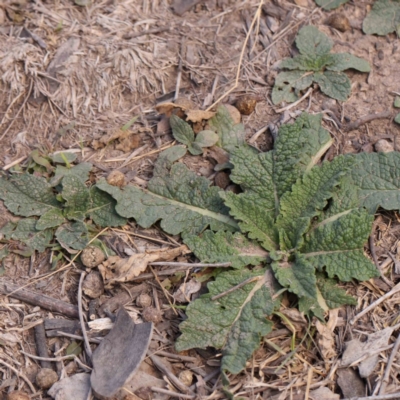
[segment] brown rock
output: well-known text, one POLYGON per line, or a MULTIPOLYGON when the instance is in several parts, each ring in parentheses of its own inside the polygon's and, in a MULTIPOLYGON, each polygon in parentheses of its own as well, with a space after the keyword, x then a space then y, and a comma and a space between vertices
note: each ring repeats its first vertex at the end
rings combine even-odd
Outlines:
POLYGON ((344 14, 340 13, 336 13, 332 15, 326 20, 326 24, 342 32, 344 32, 351 29, 350 23, 348 19, 344 14))
POLYGON ((162 312, 157 309, 153 307, 146 307, 143 311, 142 315, 143 319, 147 322, 159 323, 162 319, 162 312))
POLYGON ((105 255, 101 249, 95 246, 89 246, 83 250, 80 258, 83 265, 89 268, 93 268, 97 266, 105 260, 105 255))
POLYGON ((237 100, 235 105, 241 114, 245 115, 249 115, 253 113, 256 107, 257 101, 259 101, 259 98, 255 96, 251 95, 245 95, 237 100))
POLYGON ((125 175, 121 172, 117 170, 113 170, 115 171, 111 171, 107 177, 107 183, 113 186, 122 187, 126 185, 125 175))
POLYGON ((231 182, 228 173, 221 171, 217 173, 215 177, 215 185, 223 189, 225 189, 231 182))
POLYGON ((38 373, 36 377, 36 382, 38 386, 42 389, 47 389, 51 387, 54 383, 58 381, 58 377, 57 373, 53 370, 48 368, 42 368, 38 373))
POLYGON ((143 293, 139 295, 136 300, 136 304, 140 307, 147 308, 145 307, 150 307, 152 303, 152 299, 147 293, 143 293))
POLYGON ((102 278, 100 273, 97 271, 92 270, 85 278, 83 283, 83 287, 82 288, 84 293, 88 296, 92 298, 97 298, 101 296, 104 292, 104 286, 102 278))
POLYGON ((375 150, 379 153, 385 153, 392 152, 394 151, 394 147, 393 144, 388 141, 384 139, 379 139, 375 144, 375 150))

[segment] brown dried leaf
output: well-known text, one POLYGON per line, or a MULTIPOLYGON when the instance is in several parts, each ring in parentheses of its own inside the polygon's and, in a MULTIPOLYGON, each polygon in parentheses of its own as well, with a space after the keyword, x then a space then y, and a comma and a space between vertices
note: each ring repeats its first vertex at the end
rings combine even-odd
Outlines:
POLYGON ((187 110, 186 112, 187 120, 192 122, 194 123, 201 122, 204 120, 208 120, 214 116, 215 116, 215 112, 199 110, 187 110))
POLYGON ((372 373, 378 362, 379 358, 379 350, 387 346, 390 338, 393 332, 393 328, 389 327, 371 334, 367 335, 367 339, 364 343, 358 339, 354 339, 346 343, 346 348, 342 356, 341 366, 346 367, 357 361, 362 360, 358 366, 361 377, 366 378, 372 373))
POLYGON ((199 291, 201 287, 201 283, 193 279, 190 280, 190 281, 182 283, 178 289, 173 295, 174 299, 178 302, 183 303, 189 303, 191 295, 198 292, 199 291))
POLYGON ((326 325, 321 323, 318 319, 315 324, 318 331, 317 340, 324 360, 328 360, 332 358, 337 356, 335 348, 335 338, 333 332, 337 324, 338 316, 338 309, 329 311, 329 321, 326 325))
POLYGON ((172 249, 163 249, 147 253, 135 254, 128 258, 122 258, 118 256, 113 256, 98 266, 100 272, 105 283, 105 288, 111 288, 115 282, 125 282, 129 281, 137 276, 147 268, 148 263, 158 261, 170 261, 181 255, 189 253, 187 246, 182 246, 172 249))
POLYGON ((155 106, 156 111, 160 114, 164 114, 168 117, 170 117, 174 112, 176 110, 186 111, 187 108, 184 106, 175 104, 171 102, 164 102, 166 103, 162 103, 155 106))
POLYGON ((340 395, 333 393, 329 388, 325 387, 321 387, 316 390, 310 392, 309 395, 310 399, 317 400, 338 400, 340 399, 340 395))

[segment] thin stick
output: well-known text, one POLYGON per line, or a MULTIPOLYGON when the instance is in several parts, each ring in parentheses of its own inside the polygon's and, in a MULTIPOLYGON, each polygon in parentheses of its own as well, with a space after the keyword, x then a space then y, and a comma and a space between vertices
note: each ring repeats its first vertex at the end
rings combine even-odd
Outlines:
POLYGON ((250 283, 256 281, 260 280, 263 277, 257 276, 256 277, 252 277, 247 279, 239 284, 229 289, 224 292, 219 294, 212 297, 211 298, 212 301, 214 301, 227 295, 233 292, 250 283))
POLYGON ((310 387, 312 379, 313 374, 313 370, 311 367, 308 371, 307 379, 307 383, 306 387, 304 400, 308 400, 309 398, 310 387))
POLYGON ((400 283, 398 283, 398 284, 391 289, 391 290, 371 304, 350 320, 350 324, 352 325, 365 314, 372 310, 384 301, 396 293, 400 291, 400 283))
POLYGON ((391 352, 390 357, 387 363, 384 375, 382 381, 381 386, 379 391, 379 395, 384 395, 385 390, 387 385, 389 381, 389 376, 391 371, 391 367, 397 355, 400 345, 400 333, 397 338, 393 348, 391 352))
POLYGON ((370 122, 376 119, 380 119, 391 118, 392 116, 392 112, 390 111, 384 111, 384 112, 373 114, 369 114, 365 116, 360 118, 354 122, 347 125, 344 129, 347 132, 354 130, 358 128, 362 125, 366 123, 370 122))
POLYGON ((92 359, 92 352, 90 346, 89 340, 87 334, 85 325, 85 321, 83 317, 82 300, 82 287, 83 281, 86 275, 86 272, 82 272, 80 278, 78 292, 78 304, 79 318, 81 326, 82 333, 84 340, 84 342, 85 350, 89 358, 92 359))
POLYGON ((124 165, 126 166, 142 158, 158 153, 162 151, 175 145, 176 142, 175 141, 171 143, 166 145, 165 146, 158 149, 142 155, 140 156, 135 157, 128 163, 124 165))
POLYGON ((174 306, 171 302, 169 298, 170 294, 168 293, 161 283, 157 275, 151 266, 150 267, 151 271, 164 294, 164 295, 172 309, 176 316, 177 315, 178 315, 177 311, 175 310, 174 306))
MULTIPOLYGON (((84 337, 82 336, 69 333, 61 331, 57 331, 57 333, 59 336, 63 336, 79 340, 84 340, 84 337)), ((101 339, 93 338, 89 338, 89 342, 95 343, 97 344, 101 343, 101 339)))
POLYGON ((18 164, 27 158, 27 156, 23 156, 19 158, 3 167, 3 170, 6 171, 14 166, 18 164))
POLYGON ((243 61, 244 54, 246 50, 248 42, 256 22, 260 18, 262 7, 264 0, 260 0, 257 10, 254 16, 248 31, 244 42, 242 48, 240 55, 236 74, 235 83, 231 89, 230 89, 221 96, 210 106, 205 111, 210 111, 214 107, 222 100, 234 90, 236 89, 239 83, 240 74, 243 61))
POLYGON ((171 245, 172 244, 166 241, 148 236, 143 235, 128 231, 113 228, 112 231, 118 232, 120 233, 124 233, 131 236, 134 236, 148 240, 163 244, 171 245))
POLYGON ((169 395, 170 396, 176 397, 184 399, 194 399, 197 397, 194 395, 186 395, 175 392, 165 389, 157 387, 150 387, 150 389, 154 392, 156 392, 169 395))
POLYGON ((10 129, 19 115, 22 110, 26 104, 30 96, 33 86, 33 80, 31 80, 30 86, 28 92, 28 93, 21 106, 9 125, 0 138, 0 142, 3 139, 10 129))
POLYGON ((193 263, 173 262, 152 262, 148 265, 155 266, 176 266, 193 268, 198 267, 204 268, 211 267, 229 267, 233 264, 229 262, 223 263, 217 263, 213 264, 201 263, 193 263))
POLYGON ((15 374, 26 382, 34 395, 36 394, 36 391, 33 385, 30 381, 24 374, 20 372, 12 366, 7 363, 1 359, 0 360, 0 364, 2 364, 12 370, 15 374))
POLYGON ((71 354, 71 355, 56 357, 57 358, 47 357, 41 357, 33 355, 21 350, 20 352, 30 358, 41 361, 58 362, 62 361, 63 360, 72 359, 76 357, 76 356, 71 354))
POLYGON ((296 106, 309 96, 313 91, 312 87, 311 89, 310 87, 307 92, 299 99, 293 103, 292 103, 287 106, 277 110, 275 110, 276 113, 280 113, 291 109, 292 108, 296 106))
POLYGON ((249 144, 251 144, 255 143, 259 136, 268 130, 269 125, 267 125, 257 131, 249 140, 249 144))

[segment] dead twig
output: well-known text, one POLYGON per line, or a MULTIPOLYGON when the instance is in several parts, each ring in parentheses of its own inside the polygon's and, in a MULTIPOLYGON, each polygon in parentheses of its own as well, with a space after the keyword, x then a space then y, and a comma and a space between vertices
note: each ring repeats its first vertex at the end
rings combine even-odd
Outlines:
POLYGON ((150 389, 154 392, 163 393, 161 394, 166 394, 175 398, 188 399, 194 399, 197 397, 194 395, 186 395, 171 391, 172 390, 169 390, 157 387, 150 387, 150 389))
POLYGON ((216 263, 212 264, 202 263, 194 263, 174 262, 152 262, 148 265, 155 266, 175 266, 184 267, 195 268, 202 267, 200 268, 215 267, 229 267, 233 264, 229 262, 223 263, 216 263))
POLYGON ((354 122, 350 123, 345 127, 344 126, 344 131, 348 132, 354 130, 358 128, 362 125, 366 123, 370 122, 376 119, 381 119, 392 118, 392 112, 390 111, 384 111, 384 112, 373 114, 369 114, 365 116, 360 118, 354 122))
POLYGON ((391 289, 391 290, 371 304, 350 320, 350 324, 352 325, 365 314, 372 310, 384 301, 396 293, 400 291, 400 283, 399 283, 395 286, 391 289))
MULTIPOLYGON (((60 361, 73 359, 77 356, 71 354, 71 355, 56 357, 55 358, 49 357, 41 357, 30 354, 24 351, 20 351, 20 353, 24 354, 26 356, 35 360, 50 362, 60 362, 60 361)), ((50 367, 48 368, 51 368, 51 364, 50 367)))
POLYGON ((36 395, 36 391, 33 385, 29 379, 22 373, 18 371, 18 370, 1 359, 0 360, 0 364, 1 364, 13 371, 15 374, 26 382, 32 392, 33 395, 36 395))
POLYGON ((289 110, 296 106, 313 93, 313 88, 309 88, 307 92, 299 99, 293 103, 289 104, 289 105, 284 107, 274 111, 277 113, 281 113, 289 110))
POLYGON ((92 359, 92 352, 87 334, 85 325, 85 321, 83 317, 82 300, 82 289, 83 281, 87 273, 83 272, 82 271, 80 278, 78 292, 78 304, 79 318, 81 326, 82 334, 84 338, 84 340, 85 350, 89 358, 92 359))
MULTIPOLYGON (((186 394, 192 394, 189 392, 191 392, 189 388, 185 385, 168 369, 166 365, 163 364, 160 358, 154 355, 150 355, 149 357, 153 363, 156 368, 160 370, 163 374, 165 374, 174 386, 182 392, 186 394)), ((176 393, 173 394, 176 396, 176 393)))

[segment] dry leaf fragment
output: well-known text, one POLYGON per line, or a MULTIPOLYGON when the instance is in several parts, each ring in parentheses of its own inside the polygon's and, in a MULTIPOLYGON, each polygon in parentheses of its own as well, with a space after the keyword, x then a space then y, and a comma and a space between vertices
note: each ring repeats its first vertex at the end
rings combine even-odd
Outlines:
POLYGON ((48 392, 48 394, 56 400, 74 399, 75 400, 87 400, 90 390, 90 374, 84 373, 80 373, 67 378, 65 378, 57 382, 52 386, 48 392))
POLYGON ((366 386, 364 382, 360 377, 357 371, 351 368, 344 369, 338 369, 336 373, 338 377, 337 379, 337 383, 341 390, 345 398, 354 398, 363 397, 366 392, 366 386))
POLYGON ((357 338, 346 343, 346 348, 342 356, 341 367, 347 367, 357 361, 362 360, 358 366, 361 377, 366 378, 372 373, 379 360, 379 350, 386 347, 393 332, 393 328, 391 326, 380 331, 367 335, 367 340, 363 343, 357 338))
POLYGON ((174 299, 178 302, 182 303, 186 303, 190 302, 191 296, 193 294, 198 292, 199 291, 201 287, 201 283, 195 280, 196 279, 191 279, 190 281, 182 283, 178 289, 173 295, 174 299))
POLYGON ((122 258, 118 256, 114 256, 110 257, 104 262, 98 266, 100 272, 105 283, 105 288, 111 288, 115 282, 126 282, 136 277, 145 270, 150 262, 161 261, 170 261, 181 255, 190 253, 189 249, 184 245, 177 248, 167 250, 163 249, 147 253, 143 253, 135 254, 128 258, 122 258))
POLYGON ((315 400, 338 400, 340 399, 340 395, 333 393, 329 388, 325 387, 321 387, 316 390, 310 392, 309 394, 309 398, 315 400))
POLYGON ((329 321, 326 325, 322 323, 318 320, 316 321, 315 325, 318 331, 317 340, 324 360, 329 360, 337 355, 335 348, 335 338, 333 332, 336 326, 338 318, 338 310, 336 309, 334 310, 330 310, 329 314, 330 316, 329 321))
POLYGON ((299 333, 305 330, 308 325, 308 323, 306 319, 302 313, 301 314, 299 310, 293 308, 289 308, 287 309, 281 310, 281 313, 287 317, 287 320, 283 318, 282 319, 282 323, 293 333, 299 333))
POLYGON ((186 111, 187 120, 192 122, 194 123, 201 122, 204 120, 208 120, 214 116, 215 116, 215 112, 199 110, 190 110, 186 111))

